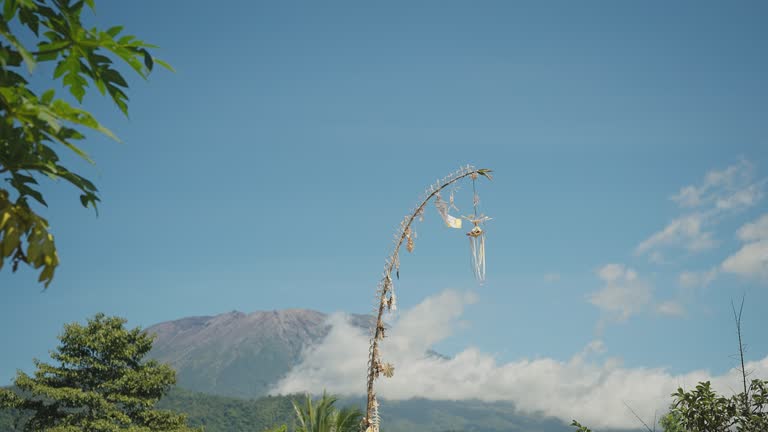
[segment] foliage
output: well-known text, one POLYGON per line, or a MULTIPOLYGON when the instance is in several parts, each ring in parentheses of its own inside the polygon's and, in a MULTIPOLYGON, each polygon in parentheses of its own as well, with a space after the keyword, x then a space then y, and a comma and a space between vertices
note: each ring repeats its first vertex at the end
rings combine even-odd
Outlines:
POLYGON ((681 420, 679 414, 673 411, 671 411, 666 414, 660 418, 660 424, 664 432, 686 432, 680 422, 681 420))
POLYGON ((751 381, 746 394, 742 392, 729 398, 717 395, 711 388, 710 381, 699 383, 694 390, 686 392, 680 389, 673 395, 674 399, 672 411, 679 419, 680 426, 685 430, 693 432, 725 432, 733 430, 748 432, 763 432, 768 430, 768 381, 755 379, 751 381))
POLYGON ((22 415, 22 413, 17 410, 0 409, 0 431, 5 432, 14 432, 23 431, 22 426, 26 420, 26 416, 22 415))
POLYGON ((38 63, 47 62, 55 64, 53 79, 65 87, 78 103, 82 103, 87 88, 91 82, 102 95, 108 95, 126 116, 128 112, 127 82, 113 64, 113 59, 120 59, 141 77, 146 78, 156 63, 170 69, 168 65, 150 54, 148 50, 153 46, 124 33, 120 25, 105 30, 84 28, 81 19, 84 6, 94 9, 94 0, 77 1, 65 0, 1 0, 0 29, 0 171, 10 190, 0 189, 0 270, 6 259, 10 259, 14 272, 21 262, 40 270, 39 281, 49 287, 59 262, 53 235, 49 232, 49 224, 31 208, 30 199, 44 206, 48 206, 38 187, 38 178, 62 179, 79 189, 81 205, 95 208, 99 198, 95 184, 61 164, 57 151, 62 148, 91 163, 91 158, 74 142, 85 139, 84 130, 91 129, 117 140, 115 136, 89 113, 56 96, 53 88, 39 94, 32 90, 30 83, 22 74, 32 72, 38 63), (36 50, 29 49, 22 42, 23 38, 35 40, 36 50), (19 30, 29 30, 22 35, 17 34, 19 30))
POLYGON ((577 421, 573 419, 571 425, 577 428, 576 431, 577 432, 592 432, 591 429, 588 428, 582 425, 577 421))
POLYGON ((158 407, 181 413, 185 413, 188 417, 188 423, 192 426, 203 426, 206 432, 252 431, 263 431, 277 424, 284 424, 291 425, 295 415, 292 406, 292 396, 272 396, 251 400, 211 395, 183 390, 178 388, 173 390, 158 403, 158 407))
POLYGON ((313 403, 311 396, 307 393, 302 407, 294 400, 293 405, 298 423, 296 432, 352 432, 359 429, 363 415, 361 411, 357 408, 347 407, 340 410, 333 407, 338 398, 329 395, 324 392, 321 398, 317 401, 313 403))
POLYGON ((35 360, 37 369, 33 377, 19 371, 15 383, 18 391, 0 390, 0 406, 29 412, 30 416, 23 429, 27 431, 49 431, 64 432, 85 430, 96 432, 128 431, 135 432, 165 431, 170 432, 190 431, 183 415, 153 408, 157 401, 175 384, 175 373, 169 366, 143 360, 152 346, 152 339, 139 328, 124 329, 125 319, 98 314, 85 326, 75 323, 67 325, 59 339, 61 343, 50 356, 61 365, 55 366, 35 360))
POLYGON ((711 388, 710 381, 698 383, 694 390, 686 392, 680 387, 674 395, 673 412, 679 415, 681 426, 687 429, 716 432, 728 430, 733 425, 737 410, 729 398, 719 396, 711 388))

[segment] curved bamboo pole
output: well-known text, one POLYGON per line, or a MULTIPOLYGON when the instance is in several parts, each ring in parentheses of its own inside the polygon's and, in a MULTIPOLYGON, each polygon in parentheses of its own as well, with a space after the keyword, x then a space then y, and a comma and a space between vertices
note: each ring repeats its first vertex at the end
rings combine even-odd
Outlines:
POLYGON ((428 202, 442 190, 461 179, 468 177, 475 179, 480 175, 491 178, 489 169, 477 169, 470 165, 463 167, 432 185, 427 189, 421 203, 408 215, 404 218, 395 236, 395 246, 393 251, 386 261, 383 276, 377 287, 377 317, 376 324, 372 331, 369 351, 367 381, 367 402, 366 415, 362 423, 362 430, 366 432, 378 432, 380 421, 378 413, 378 404, 374 390, 374 384, 380 373, 388 377, 392 376, 394 369, 392 365, 382 363, 379 354, 379 341, 384 339, 383 313, 386 309, 394 309, 394 289, 391 275, 393 270, 399 267, 399 252, 403 243, 411 234, 411 226, 415 219, 422 215, 428 202))

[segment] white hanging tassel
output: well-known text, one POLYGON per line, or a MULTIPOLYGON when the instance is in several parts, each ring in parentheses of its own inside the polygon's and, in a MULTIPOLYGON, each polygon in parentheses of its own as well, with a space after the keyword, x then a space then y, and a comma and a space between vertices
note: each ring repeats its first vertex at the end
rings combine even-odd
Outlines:
MULTIPOLYGON (((479 172, 472 173, 471 177, 473 186, 473 199, 474 215, 471 217, 466 217, 474 226, 467 234, 470 241, 471 258, 473 271, 477 280, 482 284, 485 280, 486 267, 485 258, 485 231, 479 226, 492 218, 479 214, 479 207, 480 199, 475 187, 475 182, 478 177, 479 172)), ((487 173, 482 174, 487 177, 487 173)))
POLYGON ((476 276, 481 283, 485 282, 486 268, 485 245, 485 240, 486 236, 484 232, 479 238, 479 246, 476 261, 477 262, 476 267, 476 276))
POLYGON ((474 274, 477 280, 482 284, 485 280, 486 267, 485 252, 485 233, 477 224, 471 231, 467 233, 470 242, 471 262, 474 274))

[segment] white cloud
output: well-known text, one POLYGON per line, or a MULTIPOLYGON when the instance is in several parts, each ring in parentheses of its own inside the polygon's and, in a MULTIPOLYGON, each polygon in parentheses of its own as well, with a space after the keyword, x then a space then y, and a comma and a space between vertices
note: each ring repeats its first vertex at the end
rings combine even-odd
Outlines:
POLYGON ((704 271, 683 271, 678 276, 678 283, 679 285, 677 298, 663 301, 655 305, 655 309, 658 314, 674 317, 681 317, 686 315, 685 303, 687 298, 693 293, 693 289, 705 287, 714 281, 719 273, 718 268, 717 267, 704 271))
POLYGON ((744 187, 744 188, 718 198, 715 202, 716 209, 727 210, 750 207, 756 204, 763 196, 762 186, 764 182, 759 182, 744 187))
POLYGON ((723 271, 736 274, 746 278, 768 282, 768 212, 754 222, 746 224, 739 229, 736 236, 744 243, 740 249, 732 255, 725 259, 721 265, 723 271))
POLYGON ((692 186, 683 187, 677 195, 671 197, 672 200, 677 202, 682 207, 695 207, 701 205, 701 193, 696 187, 692 186))
POLYGON ((547 282, 552 283, 557 282, 559 281, 561 277, 559 273, 548 273, 544 275, 544 280, 547 282))
POLYGON ((648 253, 651 261, 657 262, 660 256, 659 249, 670 247, 682 247, 691 252, 699 252, 713 248, 716 244, 712 229, 720 220, 722 215, 752 207, 764 197, 764 188, 768 179, 754 181, 753 166, 750 162, 743 160, 722 170, 713 170, 707 173, 703 181, 698 185, 689 185, 681 188, 679 192, 670 198, 682 208, 692 210, 674 219, 663 228, 638 244, 634 252, 639 255, 648 253))
MULTIPOLYGON (((637 421, 623 403, 629 404, 639 415, 649 419, 667 409, 671 393, 681 386, 688 388, 703 380, 711 380, 715 389, 724 394, 731 394, 730 388, 738 388, 739 371, 731 370, 721 376, 714 376, 702 370, 676 375, 662 368, 624 368, 616 358, 597 363, 590 357, 605 350, 602 341, 591 341, 583 351, 564 361, 549 358, 523 359, 502 364, 491 355, 470 347, 449 359, 426 356, 425 352, 437 342, 449 336, 465 305, 473 300, 474 296, 447 290, 406 312, 394 323, 382 346, 382 356, 396 365, 395 377, 377 381, 377 394, 386 399, 406 399, 414 397, 449 400, 476 399, 487 401, 511 401, 523 413, 539 413, 558 418, 568 423, 574 418, 594 428, 637 428, 637 421)), ((332 331, 322 343, 305 351, 302 363, 296 367, 273 390, 273 394, 306 391, 319 393, 326 389, 337 394, 362 395, 365 390, 364 380, 368 349, 368 335, 358 328, 351 326, 340 314, 331 317, 332 331)), ((758 377, 768 375, 768 357, 760 361, 749 362, 746 367, 758 377)), ((606 274, 617 276, 618 280, 627 279, 627 269, 618 274, 609 267, 606 274)), ((386 425, 386 402, 381 408, 386 425)))
POLYGON ((670 301, 665 301, 656 305, 656 311, 660 314, 670 316, 679 317, 685 315, 685 310, 681 303, 677 301, 669 300, 670 301))
POLYGON ((597 271, 598 277, 605 283, 599 291, 592 293, 588 298, 591 303, 610 315, 614 320, 623 321, 640 311, 650 302, 652 295, 651 285, 640 279, 635 271, 620 264, 609 264, 604 266, 597 271))
POLYGON ((679 274, 678 279, 679 285, 685 288, 695 288, 704 287, 710 284, 718 275, 718 268, 714 268, 707 271, 702 271, 698 272, 692 271, 684 271, 679 274))
POLYGON ((762 195, 761 183, 752 183, 753 165, 749 162, 743 159, 737 163, 722 170, 712 170, 707 173, 701 184, 685 186, 675 195, 670 198, 684 208, 691 208, 705 206, 712 206, 722 209, 730 209, 738 207, 745 207, 753 205, 762 195))
POLYGON ((649 254, 649 261, 656 264, 662 264, 665 262, 664 255, 659 251, 654 251, 649 254))
POLYGON ((722 264, 723 271, 737 274, 744 277, 764 281, 768 281, 768 239, 759 241, 746 244, 734 254, 728 257, 722 264))
POLYGON ((636 253, 641 254, 665 246, 680 245, 693 252, 697 252, 712 248, 715 244, 711 232, 701 230, 705 220, 705 216, 699 213, 695 213, 672 220, 664 229, 663 229, 642 242, 636 247, 636 253))
POLYGON ((768 239, 768 213, 763 215, 758 219, 752 223, 748 223, 743 226, 736 232, 739 239, 745 242, 762 240, 764 239, 768 239))

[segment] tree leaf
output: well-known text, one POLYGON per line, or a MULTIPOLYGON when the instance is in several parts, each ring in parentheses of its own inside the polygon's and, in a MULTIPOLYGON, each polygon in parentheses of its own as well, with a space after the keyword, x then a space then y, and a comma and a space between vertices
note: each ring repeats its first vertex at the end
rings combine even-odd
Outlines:
POLYGON ((41 98, 41 102, 46 105, 49 105, 53 99, 55 93, 54 89, 49 89, 42 94, 41 98))
POLYGON ((52 137, 58 142, 60 143, 91 164, 94 164, 94 162, 87 153, 78 147, 68 141, 57 136, 53 135, 52 137))
POLYGON ((52 266, 44 266, 44 267, 39 276, 38 281, 39 282, 45 282, 44 286, 47 288, 49 286, 53 279, 54 273, 54 269, 56 269, 52 266))
POLYGON ((485 177, 489 180, 492 180, 493 178, 491 174, 489 174, 493 171, 489 169, 480 169, 476 172, 479 174, 485 177))
POLYGON ((145 49, 142 50, 142 51, 144 55, 144 63, 148 71, 151 71, 153 68, 153 59, 149 52, 145 49))
POLYGON ((156 58, 154 58, 154 62, 158 64, 164 68, 172 72, 175 72, 175 70, 171 65, 164 61, 160 59, 156 58))
MULTIPOLYGON (((156 48, 131 35, 123 35, 123 26, 114 26, 103 31, 98 28, 87 29, 82 26, 81 13, 86 6, 94 10, 95 0, 4 0, 0 5, 0 76, 0 96, 6 109, 0 111, 0 163, 14 192, 15 202, 10 202, 8 191, 0 188, 0 253, 3 258, 14 256, 14 270, 19 261, 42 271, 38 279, 48 287, 59 262, 53 237, 48 231, 47 221, 32 211, 30 205, 33 200, 44 206, 47 202, 36 184, 41 174, 50 179, 63 179, 78 189, 81 205, 96 209, 100 199, 94 183, 64 167, 52 143, 58 143, 90 163, 94 162, 76 142, 85 138, 86 127, 120 141, 111 131, 99 123, 91 113, 57 98, 54 88, 36 93, 18 70, 25 67, 31 73, 38 62, 49 61, 54 62, 53 77, 81 104, 91 84, 103 94, 109 96, 124 114, 128 113, 127 81, 112 62, 118 57, 143 78, 154 68, 155 59, 148 50, 156 48), (27 27, 33 34, 18 39, 14 31, 27 27), (28 254, 13 255, 23 243, 28 254), (35 52, 28 51, 19 39, 37 48, 35 52), (16 17, 12 27, 7 24, 16 17)), ((130 421, 124 414, 116 413, 114 419, 130 421)), ((32 425, 29 430, 46 430, 32 425)), ((165 62, 157 63, 172 70, 165 62)))
POLYGON ((24 61, 27 66, 28 72, 32 73, 36 66, 36 63, 33 57, 25 47, 5 28, 0 28, 0 34, 8 40, 14 48, 18 50, 24 61))
POLYGON ((3 17, 6 22, 10 22, 14 17, 16 13, 18 6, 15 0, 4 0, 3 11, 3 17))
POLYGON ((116 26, 109 28, 105 33, 109 35, 109 36, 113 38, 117 36, 123 29, 125 27, 121 26, 116 26))

